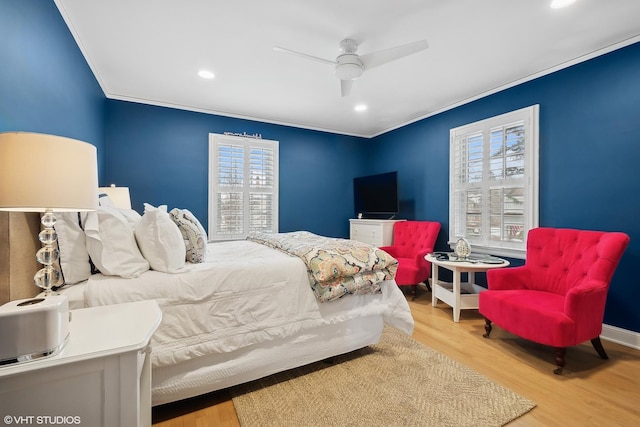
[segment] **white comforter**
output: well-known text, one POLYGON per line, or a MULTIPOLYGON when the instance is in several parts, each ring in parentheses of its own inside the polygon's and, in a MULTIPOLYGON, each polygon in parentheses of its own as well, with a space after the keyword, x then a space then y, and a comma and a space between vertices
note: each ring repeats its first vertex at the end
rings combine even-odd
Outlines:
POLYGON ((278 338, 285 338, 322 325, 370 315, 382 315, 385 322, 410 334, 413 328, 413 320, 406 300, 393 281, 383 282, 382 294, 347 296, 337 301, 324 303, 317 302, 311 289, 305 264, 299 259, 251 241, 236 241, 209 244, 206 264, 188 264, 183 273, 173 274, 149 271, 134 279, 124 279, 112 276, 93 275, 88 281, 85 293, 85 305, 90 306, 106 305, 132 301, 154 299, 159 303, 163 313, 162 323, 152 340, 152 362, 155 367, 167 366, 209 354, 224 353, 255 344, 262 343, 278 338))

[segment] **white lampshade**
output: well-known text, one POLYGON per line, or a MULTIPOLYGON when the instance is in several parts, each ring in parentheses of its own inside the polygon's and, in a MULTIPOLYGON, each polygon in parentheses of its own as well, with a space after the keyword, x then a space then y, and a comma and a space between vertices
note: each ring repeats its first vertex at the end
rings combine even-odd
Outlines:
POLYGON ((107 194, 114 204, 116 208, 125 209, 131 209, 130 193, 128 187, 117 187, 113 185, 109 187, 99 187, 100 192, 107 194))
POLYGON ((56 220, 54 212, 67 212, 96 210, 98 204, 97 173, 97 156, 96 149, 93 145, 69 138, 35 133, 9 132, 0 134, 0 210, 31 212, 44 212, 41 218, 42 229, 38 237, 43 246, 36 252, 36 259, 44 266, 34 276, 35 284, 45 291, 40 295, 51 296, 63 282, 62 273, 56 265, 59 259, 59 250, 57 244, 57 234, 54 227, 56 220))
POLYGON ((55 212, 96 210, 98 202, 97 154, 95 146, 84 142, 64 137, 34 133, 14 132, 0 133, 0 210, 32 212, 42 212, 49 210, 55 212))

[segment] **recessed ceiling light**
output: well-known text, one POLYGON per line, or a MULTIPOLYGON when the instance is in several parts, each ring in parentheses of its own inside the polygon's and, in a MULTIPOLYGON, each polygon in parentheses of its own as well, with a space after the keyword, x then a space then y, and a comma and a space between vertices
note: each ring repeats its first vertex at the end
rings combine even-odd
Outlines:
POLYGON ((360 112, 366 111, 368 107, 364 104, 359 104, 354 107, 354 109, 355 111, 360 112))
POLYGON ((574 3, 577 0, 553 0, 550 6, 552 8, 557 9, 566 7, 574 3))
POLYGON ((201 78, 208 79, 213 79, 215 76, 213 72, 206 70, 200 70, 198 73, 198 74, 201 78))

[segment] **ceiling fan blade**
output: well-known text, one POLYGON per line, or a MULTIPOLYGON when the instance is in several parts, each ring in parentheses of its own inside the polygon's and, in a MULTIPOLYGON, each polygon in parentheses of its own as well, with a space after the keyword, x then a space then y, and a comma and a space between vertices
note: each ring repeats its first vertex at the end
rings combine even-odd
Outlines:
POLYGON ((341 84, 341 96, 344 97, 348 96, 350 94, 353 84, 354 80, 340 80, 341 84))
POLYGON ((275 51, 288 53, 308 59, 332 65, 335 65, 335 61, 328 60, 310 55, 303 53, 280 47, 275 46, 273 49, 275 51))
POLYGON ((429 46, 426 40, 422 40, 415 42, 375 52, 374 52, 359 56, 366 70, 373 68, 421 51, 427 49, 429 46))

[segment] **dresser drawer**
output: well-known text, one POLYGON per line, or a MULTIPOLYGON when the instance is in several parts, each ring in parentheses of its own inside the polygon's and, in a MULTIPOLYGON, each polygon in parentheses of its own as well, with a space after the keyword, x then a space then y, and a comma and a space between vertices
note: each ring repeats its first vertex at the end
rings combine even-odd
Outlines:
POLYGON ((380 220, 358 219, 350 219, 350 239, 355 240, 378 247, 391 245, 393 241, 393 227, 395 223, 402 220, 380 220))
POLYGON ((351 230, 350 237, 352 240, 356 240, 376 246, 383 246, 382 237, 382 231, 381 227, 377 225, 362 224, 352 225, 351 230))

